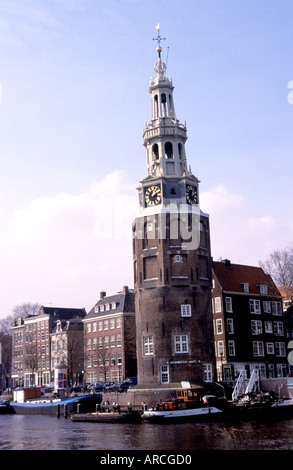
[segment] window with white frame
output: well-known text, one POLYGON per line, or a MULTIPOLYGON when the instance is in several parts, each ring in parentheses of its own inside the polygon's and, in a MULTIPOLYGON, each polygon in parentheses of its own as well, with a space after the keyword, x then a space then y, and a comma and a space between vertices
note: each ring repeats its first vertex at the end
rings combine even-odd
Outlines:
POLYGON ((219 334, 223 333, 223 330, 222 319, 216 319, 216 333, 219 334))
POLYGON ((91 332, 91 323, 87 323, 86 328, 86 332, 89 333, 91 332))
POLYGON ((96 332, 97 330, 97 324, 98 323, 94 322, 92 324, 92 332, 96 332))
POLYGON ((241 286, 242 288, 245 293, 249 293, 249 283, 241 283, 241 286))
POLYGON ((276 365, 277 369, 277 377, 282 377, 286 376, 286 372, 287 368, 286 369, 286 364, 278 364, 276 365))
POLYGON ((271 302, 269 301, 263 301, 263 309, 264 313, 271 313, 271 302))
POLYGON ((122 337, 119 333, 117 336, 116 334, 116 346, 119 347, 121 346, 122 342, 122 337))
POLYGON ((261 285, 261 284, 257 286, 259 290, 260 294, 265 295, 269 294, 268 293, 268 285, 261 285))
POLYGON ((282 315, 282 309, 281 302, 277 301, 272 301, 272 314, 275 315, 282 315))
POLYGON ((286 350, 285 343, 283 342, 275 342, 275 346, 276 356, 282 357, 286 356, 286 350))
POLYGON ((104 336, 104 347, 107 348, 109 347, 109 336, 104 336))
POLYGON ((153 355, 154 351, 153 337, 152 335, 148 335, 143 337, 143 354, 146 355, 153 355))
POLYGON ((275 371, 274 364, 268 364, 268 378, 275 378, 275 371))
POLYGON ((217 344, 218 355, 219 357, 223 357, 224 355, 224 342, 222 341, 218 341, 217 344))
POLYGON ((234 334, 234 322, 232 318, 227 318, 227 333, 230 334, 234 334))
POLYGON ((273 342, 270 342, 266 343, 267 354, 274 354, 274 344, 273 342))
POLYGON ((231 356, 235 356, 235 341, 233 340, 228 340, 228 355, 231 356))
POLYGON ((110 319, 110 329, 114 329, 115 327, 115 319, 110 319))
POLYGON ((225 302, 226 312, 231 313, 233 312, 232 303, 232 298, 230 297, 225 297, 225 302))
POLYGON ((264 345, 262 341, 253 341, 253 355, 256 356, 264 356, 264 345))
POLYGON ((103 322, 104 321, 100 320, 98 322, 98 331, 102 331, 103 329, 103 322))
POLYGON ((275 335, 279 336, 283 336, 284 334, 284 326, 283 322, 274 321, 273 324, 273 330, 275 335))
POLYGON ((221 299, 220 297, 216 297, 215 300, 215 313, 217 313, 221 312, 221 299))
POLYGON ((260 305, 260 301, 257 299, 250 299, 249 302, 250 309, 250 313, 259 314, 261 313, 260 305))
POLYGON ((186 335, 175 335, 174 338, 175 353, 188 353, 188 336, 186 335))
POLYGON ((212 382, 213 380, 213 369, 212 364, 208 363, 204 363, 206 364, 203 364, 203 380, 206 382, 212 382))
POLYGON ((169 383, 169 366, 167 365, 164 365, 160 366, 160 381, 162 384, 165 383, 169 383))
POLYGON ((191 305, 189 304, 182 304, 181 307, 181 317, 191 317, 191 305))
POLYGON ((120 352, 121 353, 117 353, 117 365, 122 365, 122 353, 120 352))
POLYGON ((104 330, 108 330, 109 324, 108 325, 108 320, 104 320, 104 330))
POLYGON ((262 334, 262 321, 258 320, 251 320, 251 332, 253 335, 257 335, 262 334))
POLYGON ((265 333, 273 333, 273 328, 272 321, 266 321, 264 322, 265 326, 265 333))

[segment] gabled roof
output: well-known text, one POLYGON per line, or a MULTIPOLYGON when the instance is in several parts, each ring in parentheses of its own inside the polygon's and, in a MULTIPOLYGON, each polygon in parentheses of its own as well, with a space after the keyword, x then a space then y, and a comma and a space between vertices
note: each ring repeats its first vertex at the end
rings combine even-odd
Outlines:
POLYGON ((85 319, 85 320, 98 317, 100 316, 111 315, 119 313, 130 312, 135 312, 134 296, 134 292, 129 289, 126 293, 119 293, 109 296, 105 296, 97 302, 94 306, 89 312, 85 319), (97 311, 97 307, 100 307, 102 304, 104 307, 104 312, 97 311), (108 310, 106 310, 106 305, 109 305, 108 310))
POLYGON ((243 284, 249 284, 249 294, 260 294, 259 285, 268 285, 268 295, 281 296, 279 291, 270 275, 265 273, 262 268, 258 267, 230 263, 228 260, 221 262, 213 262, 213 271, 223 291, 242 293, 244 293, 243 284))

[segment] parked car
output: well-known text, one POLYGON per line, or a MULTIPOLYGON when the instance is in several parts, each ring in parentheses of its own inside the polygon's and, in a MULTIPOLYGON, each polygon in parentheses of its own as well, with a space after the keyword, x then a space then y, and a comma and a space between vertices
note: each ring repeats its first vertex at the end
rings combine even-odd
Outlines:
POLYGON ((86 384, 81 384, 70 388, 70 392, 74 392, 78 393, 82 392, 82 393, 87 391, 88 389, 88 385, 86 384))
POLYGON ((136 385, 137 381, 137 378, 135 377, 131 377, 133 378, 128 378, 124 381, 117 382, 106 387, 106 390, 109 391, 116 391, 120 392, 127 391, 130 386, 136 385))
POLYGON ((50 384, 45 387, 44 390, 45 393, 52 393, 54 390, 55 389, 54 382, 50 382, 50 384))
POLYGON ((105 389, 105 384, 101 382, 94 382, 90 384, 87 388, 88 390, 95 391, 101 391, 105 389))
POLYGON ((120 384, 123 382, 115 382, 117 383, 112 383, 107 385, 106 387, 106 391, 110 392, 115 391, 119 391, 120 384))

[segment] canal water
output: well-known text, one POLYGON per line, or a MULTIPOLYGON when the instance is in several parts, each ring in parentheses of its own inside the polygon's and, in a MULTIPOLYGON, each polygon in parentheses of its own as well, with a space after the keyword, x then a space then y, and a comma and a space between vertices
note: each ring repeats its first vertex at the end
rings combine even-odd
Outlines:
POLYGON ((107 423, 85 423, 73 422, 69 419, 43 416, 8 415, 0 415, 0 450, 116 450, 153 450, 180 451, 213 450, 293 450, 293 419, 287 420, 269 420, 227 423, 217 422, 207 423, 159 424, 141 423, 137 424, 107 423))

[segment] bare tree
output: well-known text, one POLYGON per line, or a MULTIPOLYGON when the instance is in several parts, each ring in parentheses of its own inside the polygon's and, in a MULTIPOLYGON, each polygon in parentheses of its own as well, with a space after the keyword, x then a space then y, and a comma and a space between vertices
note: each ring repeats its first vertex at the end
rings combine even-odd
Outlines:
POLYGON ((11 329, 13 325, 14 320, 18 319, 19 318, 25 318, 31 315, 35 315, 39 314, 40 304, 36 303, 24 303, 24 304, 17 306, 12 309, 12 314, 11 314, 0 320, 0 332, 11 334, 11 329))
POLYGON ((38 315, 40 307, 40 304, 36 303, 22 303, 24 304, 14 307, 12 311, 13 313, 13 317, 16 318, 23 318, 27 317, 31 315, 38 315))
POLYGON ((277 285, 284 287, 293 285, 293 247, 289 247, 282 250, 276 250, 271 253, 268 260, 258 263, 263 270, 271 275, 277 285))

